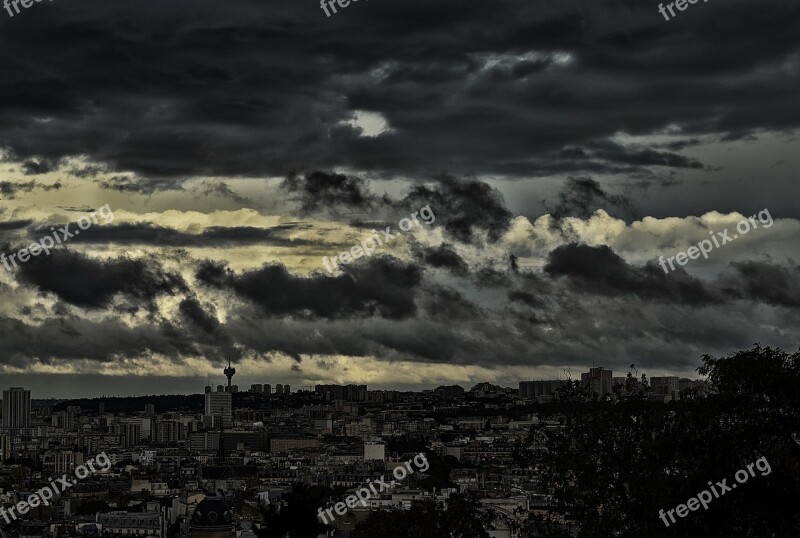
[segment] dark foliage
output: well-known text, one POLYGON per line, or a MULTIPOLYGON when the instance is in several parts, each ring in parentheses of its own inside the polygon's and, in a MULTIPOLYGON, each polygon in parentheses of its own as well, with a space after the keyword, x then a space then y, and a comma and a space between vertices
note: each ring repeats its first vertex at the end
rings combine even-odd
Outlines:
POLYGON ((705 356, 698 372, 708 376, 711 393, 706 399, 696 398, 666 405, 637 398, 583 405, 575 398, 562 414, 566 427, 562 430, 543 428, 531 432, 528 463, 539 467, 553 496, 550 515, 533 518, 530 536, 562 537, 574 530, 579 538, 633 537, 650 536, 759 537, 800 536, 800 514, 796 507, 800 490, 800 355, 757 346, 722 359, 705 356), (659 517, 659 511, 672 509, 709 488, 708 481, 735 483, 734 474, 762 457, 768 462, 772 472, 755 471, 755 475, 730 492, 710 502, 706 511, 701 507, 666 527, 659 517))

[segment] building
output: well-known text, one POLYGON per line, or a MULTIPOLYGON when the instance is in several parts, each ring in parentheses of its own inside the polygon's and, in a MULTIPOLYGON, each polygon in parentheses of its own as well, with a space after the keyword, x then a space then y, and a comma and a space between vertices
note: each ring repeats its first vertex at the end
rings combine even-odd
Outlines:
POLYGON ((208 416, 219 417, 222 423, 222 428, 228 428, 232 426, 232 392, 226 392, 224 388, 220 385, 217 392, 205 392, 205 410, 204 415, 208 416), (223 390, 219 390, 220 386, 223 390))
POLYGON ((283 394, 283 385, 281 384, 276 384, 275 389, 275 393, 276 395, 280 395, 283 394))
POLYGON ((205 497, 197 506, 191 518, 190 527, 190 534, 191 538, 231 538, 234 534, 234 526, 232 512, 222 497, 205 497))
POLYGON ((10 458, 12 453, 12 436, 9 434, 0 434, 0 463, 4 462, 10 458))
POLYGON ((671 396, 679 391, 679 385, 680 379, 676 376, 669 376, 665 377, 650 377, 650 383, 651 391, 655 394, 671 396))
POLYGON ((263 392, 263 388, 264 388, 262 384, 252 384, 250 390, 250 392, 255 393, 259 393, 263 392))
POLYGON ((315 393, 324 395, 326 399, 330 400, 359 401, 366 401, 367 397, 367 385, 315 385, 315 393))
POLYGON ((278 437, 270 439, 270 452, 274 454, 288 453, 294 450, 298 450, 308 448, 317 448, 321 446, 320 440, 315 437, 288 436, 286 437, 278 437))
POLYGON ((116 429, 117 435, 121 438, 122 448, 130 448, 139 444, 142 437, 142 422, 121 422, 116 425, 116 429))
POLYGON ((450 386, 441 386, 437 387, 434 391, 434 395, 439 398, 443 398, 447 399, 452 398, 464 398, 465 393, 465 389, 458 385, 452 385, 450 386))
POLYGON ((263 392, 268 395, 270 395, 272 391, 272 386, 269 384, 264 384, 263 387, 263 392))
POLYGON ((385 460, 385 445, 382 443, 371 443, 369 442, 364 445, 364 461, 377 460, 385 460))
POLYGON ((284 387, 283 394, 287 395, 290 394, 290 385, 286 384, 284 387))
POLYGON ((154 426, 154 433, 151 437, 158 443, 172 443, 181 441, 185 439, 183 424, 175 420, 166 420, 164 421, 157 421, 154 426))
POLYGON ((27 428, 31 426, 31 392, 21 387, 14 387, 3 391, 2 412, 2 424, 4 428, 27 428))
POLYGON ((102 513, 97 515, 98 522, 102 525, 102 530, 103 536, 143 536, 163 538, 163 515, 158 512, 130 513, 124 512, 111 512, 109 513, 102 513))
POLYGON ((603 396, 611 393, 613 375, 611 370, 607 370, 602 367, 597 367, 595 368, 590 368, 588 373, 582 373, 581 378, 582 384, 589 389, 590 394, 594 395, 603 396))
POLYGON ((535 399, 542 396, 551 396, 556 393, 557 389, 565 383, 564 381, 550 380, 542 380, 540 381, 523 381, 519 383, 519 397, 525 399, 535 399))

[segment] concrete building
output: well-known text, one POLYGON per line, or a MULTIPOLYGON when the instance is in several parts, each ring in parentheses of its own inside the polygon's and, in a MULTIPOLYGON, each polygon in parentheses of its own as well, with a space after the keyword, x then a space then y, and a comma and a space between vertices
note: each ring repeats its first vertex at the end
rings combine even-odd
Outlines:
POLYGON ((613 374, 611 370, 607 370, 602 367, 598 367, 594 368, 590 368, 589 372, 581 374, 581 380, 583 385, 589 389, 590 394, 601 396, 611 393, 613 374))
POLYGON ((676 376, 669 376, 665 377, 650 377, 650 384, 651 390, 654 394, 667 395, 671 395, 678 392, 680 379, 676 376))
POLYGON ((204 415, 217 417, 221 420, 223 428, 228 428, 232 426, 232 392, 225 392, 223 387, 223 391, 211 392, 205 392, 205 406, 204 415))
POLYGON ((369 442, 364 445, 364 461, 375 460, 385 460, 385 445, 382 443, 373 443, 369 442))
POLYGON ((2 422, 3 428, 27 428, 31 426, 31 392, 21 387, 14 387, 3 391, 2 411, 3 413, 2 422))

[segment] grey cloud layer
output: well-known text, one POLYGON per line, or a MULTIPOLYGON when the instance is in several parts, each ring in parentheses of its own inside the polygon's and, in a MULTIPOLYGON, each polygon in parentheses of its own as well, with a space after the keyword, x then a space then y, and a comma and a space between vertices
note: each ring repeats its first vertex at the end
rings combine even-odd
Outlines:
POLYGON ((340 166, 399 174, 458 173, 535 174, 613 171, 642 172, 654 167, 697 168, 704 164, 666 149, 623 147, 608 140, 616 131, 644 135, 677 123, 689 134, 713 134, 735 140, 759 129, 780 130, 797 128, 800 115, 797 101, 800 6, 788 0, 735 1, 698 10, 675 24, 666 25, 653 7, 613 1, 590 4, 576 0, 561 3, 463 0, 373 2, 329 21, 313 2, 177 0, 170 2, 119 0, 105 5, 87 0, 49 5, 2 23, 1 48, 17 52, 0 57, 0 143, 25 161, 28 173, 42 173, 64 156, 87 155, 97 161, 143 175, 162 189, 189 175, 279 175, 319 167, 340 166), (363 137, 354 126, 339 125, 358 109, 380 112, 392 130, 377 137, 363 137))

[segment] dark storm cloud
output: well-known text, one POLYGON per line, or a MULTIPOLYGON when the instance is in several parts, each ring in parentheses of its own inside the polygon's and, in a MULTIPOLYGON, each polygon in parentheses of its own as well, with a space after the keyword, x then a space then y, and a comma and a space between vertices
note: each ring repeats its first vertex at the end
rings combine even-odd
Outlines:
POLYGON ((187 289, 181 276, 164 271, 155 259, 138 259, 120 258, 108 260, 96 260, 71 251, 55 250, 48 256, 31 257, 28 262, 19 264, 18 275, 20 282, 33 286, 43 292, 52 293, 66 302, 82 307, 96 309, 107 307, 118 293, 125 298, 152 307, 157 296, 161 294, 173 294, 187 289))
MULTIPOLYGON (((175 184, 174 180, 170 178, 153 178, 133 177, 120 175, 116 175, 96 182, 107 189, 125 193, 150 194, 160 190, 181 190, 181 187, 175 184)), ((90 171, 86 173, 88 178, 97 175, 95 171, 90 169, 90 171)), ((83 170, 72 174, 78 177, 82 177, 83 170)))
POLYGON ((463 243, 471 243, 477 239, 476 234, 479 231, 485 232, 490 241, 497 241, 508 228, 512 214, 506 207, 501 194, 484 182, 472 179, 463 179, 447 176, 432 185, 414 185, 402 203, 411 208, 419 209, 429 205, 436 216, 436 223, 442 226, 447 234, 463 243))
POLYGON ((214 181, 208 180, 204 180, 199 186, 194 188, 193 192, 207 196, 213 195, 225 198, 228 198, 240 204, 245 204, 251 201, 248 198, 235 193, 226 182, 219 180, 214 181))
POLYGON ((768 304, 796 308, 800 307, 800 266, 784 266, 763 262, 748 261, 731 263, 733 272, 722 275, 720 279, 723 289, 734 296, 768 304))
POLYGON ((566 217, 576 217, 587 220, 597 209, 603 209, 610 214, 623 217, 631 213, 632 207, 630 201, 622 195, 612 195, 606 192, 597 181, 589 177, 570 177, 567 182, 564 189, 559 194, 559 201, 557 205, 551 208, 544 204, 550 214, 555 220, 554 225, 566 217))
POLYGON ((238 275, 221 265, 213 262, 204 262, 198 268, 196 274, 198 280, 212 286, 230 290, 256 304, 269 316, 279 316, 288 314, 326 318, 378 316, 395 319, 402 319, 414 315, 416 308, 414 300, 416 291, 421 279, 421 271, 413 265, 405 264, 388 257, 378 257, 346 268, 346 274, 334 277, 315 275, 304 277, 291 275, 283 265, 268 265, 258 270, 248 271, 238 275))
POLYGON ((58 163, 54 161, 45 159, 40 160, 32 159, 27 159, 22 164, 22 170, 27 175, 37 175, 50 172, 56 169, 58 165, 58 163))
POLYGON ((29 219, 22 220, 15 220, 0 222, 0 231, 11 231, 16 230, 25 229, 33 223, 33 221, 29 219))
POLYGON ((179 310, 183 316, 204 331, 210 333, 214 332, 220 327, 220 323, 215 316, 207 312, 195 298, 187 298, 182 300, 179 306, 179 310))
MULTIPOLYGON (((295 174, 290 174, 281 185, 282 188, 296 196, 301 205, 300 210, 307 213, 322 211, 334 211, 338 208, 372 210, 379 204, 379 199, 369 193, 368 185, 364 179, 350 175, 313 171, 302 176, 295 174)), ((388 200, 383 201, 388 204, 388 200)))
POLYGON ((447 243, 444 243, 438 247, 425 249, 420 255, 424 263, 432 267, 447 268, 454 274, 460 276, 466 275, 468 271, 468 266, 453 248, 453 246, 447 243))
POLYGON ((701 283, 683 274, 657 275, 653 267, 628 265, 608 250, 572 245, 553 252, 545 272, 493 271, 492 301, 462 278, 457 286, 428 280, 423 268, 382 257, 351 267, 340 277, 291 275, 282 265, 235 273, 223 265, 204 261, 197 266, 198 289, 178 291, 186 294, 178 303, 133 324, 117 320, 118 311, 94 309, 96 315, 108 314, 112 319, 90 322, 58 303, 52 310, 62 312, 36 325, 6 318, 0 319, 0 358, 19 367, 31 359, 49 363, 80 358, 102 361, 162 354, 179 364, 184 357, 241 358, 281 352, 298 359, 302 355, 372 356, 382 360, 404 360, 488 367, 583 364, 588 357, 601 357, 605 365, 619 370, 634 361, 646 368, 692 369, 701 353, 746 347, 752 339, 791 344, 788 328, 800 320, 797 307, 788 304, 755 308, 761 297, 783 293, 795 298, 800 278, 796 271, 785 273, 785 280, 767 289, 771 276, 764 266, 745 283, 739 280, 701 283), (687 290, 704 285, 692 295, 723 294, 700 304, 686 298, 687 290), (216 308, 225 308, 225 322, 216 317, 216 308), (211 292, 215 303, 197 298, 211 292))
MULTIPOLYGON (((171 228, 163 227, 147 223, 125 223, 116 225, 106 225, 94 227, 88 232, 70 239, 74 243, 133 245, 188 247, 228 247, 240 245, 252 245, 261 244, 277 246, 300 246, 310 244, 310 241, 282 237, 284 233, 293 229, 284 225, 267 229, 254 227, 209 227, 199 234, 184 233, 171 228)), ((42 227, 32 232, 32 237, 40 237, 49 233, 49 227, 42 227)), ((64 225, 56 225, 57 228, 64 225)))
MULTIPOLYGON (((683 125, 687 137, 708 133, 741 137, 760 129, 783 130, 799 126, 796 28, 800 22, 800 6, 787 0, 750 0, 700 6, 674 23, 666 23, 653 5, 608 0, 588 5, 582 0, 567 0, 560 3, 469 0, 367 2, 327 19, 315 2, 176 0, 170 2, 121 0, 103 5, 87 0, 72 0, 68 3, 50 3, 2 20, 1 48, 18 52, 0 57, 0 143, 28 162, 45 163, 80 154, 118 170, 138 173, 143 179, 108 181, 108 187, 132 192, 168 188, 193 175, 277 175, 338 166, 408 175, 420 172, 546 174, 548 165, 541 163, 568 146, 595 148, 595 161, 562 159, 556 169, 589 174, 603 167, 697 167, 692 159, 651 149, 602 151, 601 144, 620 130, 641 135, 673 125, 683 125), (391 130, 376 137, 364 137, 359 129, 342 124, 357 109, 382 113, 391 130)), ((41 165, 26 167, 35 174, 45 169, 41 165)))
POLYGON ((58 182, 51 185, 38 182, 32 180, 25 182, 0 181, 0 195, 5 199, 14 199, 18 193, 22 192, 27 193, 31 192, 35 189, 39 188, 45 191, 56 190, 60 189, 62 185, 58 182))
POLYGON ((692 277, 683 271, 676 271, 668 275, 656 264, 651 262, 641 267, 630 265, 607 246, 603 245, 596 247, 573 243, 556 248, 551 252, 544 270, 551 277, 566 276, 574 280, 580 289, 586 292, 610 295, 632 294, 645 299, 660 300, 697 305, 712 303, 717 301, 713 293, 708 291, 702 281, 692 277))
POLYGON ((451 288, 438 285, 430 286, 422 296, 421 302, 428 316, 433 319, 441 321, 475 320, 481 313, 480 308, 465 298, 463 294, 456 290, 451 288))

